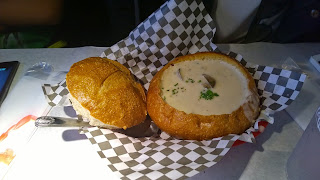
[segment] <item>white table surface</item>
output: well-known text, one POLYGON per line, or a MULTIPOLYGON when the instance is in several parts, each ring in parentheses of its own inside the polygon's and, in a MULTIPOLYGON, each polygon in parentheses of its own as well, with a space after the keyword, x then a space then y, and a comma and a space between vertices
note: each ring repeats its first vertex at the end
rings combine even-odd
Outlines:
MULTIPOLYGON (((281 111, 275 115, 275 123, 267 127, 265 132, 258 136, 256 144, 245 144, 232 148, 222 160, 214 166, 189 179, 286 179, 286 162, 292 151, 317 108, 320 104, 320 97, 318 93, 320 88, 319 80, 320 74, 311 65, 308 60, 313 55, 320 54, 320 43, 290 44, 253 43, 245 45, 241 44, 218 45, 222 51, 233 51, 241 54, 247 61, 263 65, 280 66, 282 61, 290 57, 295 61, 308 76, 302 91, 295 102, 285 111, 281 111)), ((114 177, 86 139, 72 141, 66 140, 65 136, 71 136, 75 135, 72 128, 38 128, 30 141, 21 152, 17 155, 4 179, 87 179, 91 178, 100 179, 113 179, 114 177)), ((25 71, 36 63, 42 61, 48 62, 53 66, 55 71, 68 71, 72 64, 87 57, 99 56, 105 48, 97 47, 84 47, 80 48, 54 49, 24 49, 0 50, 0 62, 11 61, 20 61, 20 66, 11 87, 7 98, 0 109, 0 134, 17 120, 28 114, 40 116, 45 109, 38 106, 45 106, 45 100, 41 93, 40 85, 43 81, 39 80, 28 86, 29 79, 24 76, 25 71)))

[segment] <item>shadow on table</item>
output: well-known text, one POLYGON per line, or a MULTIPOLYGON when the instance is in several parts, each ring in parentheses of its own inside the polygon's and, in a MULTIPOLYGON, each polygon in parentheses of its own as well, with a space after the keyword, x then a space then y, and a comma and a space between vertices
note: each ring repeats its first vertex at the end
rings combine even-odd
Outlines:
MULTIPOLYGON (((271 137, 273 133, 281 133, 284 126, 285 125, 293 121, 291 117, 285 112, 283 111, 275 114, 275 120, 274 124, 269 124, 266 128, 264 132, 259 135, 256 139, 256 144, 247 143, 234 147, 232 147, 228 153, 218 163, 202 172, 188 179, 226 179, 231 180, 236 179, 240 179, 240 178, 247 166, 254 152, 258 151, 263 153, 264 149, 262 145, 271 137)), ((253 177, 254 180, 257 176, 253 177)))
POLYGON ((220 44, 219 43, 218 48, 221 52, 225 53, 230 51, 230 45, 228 44, 220 44))
MULTIPOLYGON (((62 135, 63 140, 66 141, 70 141, 83 140, 88 138, 84 135, 86 134, 80 134, 78 129, 68 129, 70 130, 65 130, 62 135)), ((72 106, 65 106, 64 109, 65 114, 72 118, 76 118, 78 117, 75 110, 74 110, 72 106)))
POLYGON ((69 129, 71 130, 67 130, 63 132, 62 137, 64 141, 71 141, 82 140, 87 139, 86 135, 84 134, 79 134, 79 130, 77 129, 69 129))
POLYGON ((77 116, 76 112, 73 107, 74 106, 64 106, 63 109, 66 115, 67 115, 72 118, 77 118, 77 116))

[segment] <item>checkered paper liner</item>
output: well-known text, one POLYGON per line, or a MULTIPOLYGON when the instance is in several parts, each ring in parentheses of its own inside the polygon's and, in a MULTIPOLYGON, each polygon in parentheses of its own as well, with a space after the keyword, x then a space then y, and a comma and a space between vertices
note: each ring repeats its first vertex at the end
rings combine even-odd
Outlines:
POLYGON ((42 89, 44 93, 45 97, 48 102, 49 105, 53 107, 56 106, 61 105, 65 102, 68 97, 69 92, 67 88, 66 82, 65 80, 57 84, 51 85, 53 84, 44 84, 42 85, 42 89))
MULTIPOLYGON (((230 135, 206 141, 181 140, 170 137, 164 131, 151 137, 135 138, 116 132, 107 129, 103 129, 95 127, 84 129, 85 134, 107 166, 117 175, 123 179, 134 179, 143 178, 156 179, 160 178, 169 179, 187 178, 192 176, 217 163, 228 151, 232 146, 235 141, 239 139, 248 142, 253 142, 254 140, 252 133, 258 130, 258 122, 263 121, 273 122, 272 114, 285 108, 294 101, 301 89, 306 76, 295 72, 266 66, 262 66, 249 63, 244 60, 241 55, 231 52, 228 55, 234 58, 247 68, 255 80, 260 97, 262 111, 256 123, 244 133, 240 135, 230 135)), ((43 84, 43 89, 50 106, 63 106, 67 98, 68 92, 65 81, 55 85, 43 84)))
POLYGON ((158 71, 166 64, 175 57, 191 53, 195 53, 201 51, 212 51, 217 50, 216 45, 212 43, 213 36, 216 30, 213 20, 206 10, 201 0, 170 0, 161 6, 158 10, 153 13, 143 22, 137 26, 137 28, 130 32, 129 36, 116 44, 105 50, 101 56, 118 61, 132 71, 139 80, 143 83, 145 88, 148 89, 149 83, 154 75, 158 71))

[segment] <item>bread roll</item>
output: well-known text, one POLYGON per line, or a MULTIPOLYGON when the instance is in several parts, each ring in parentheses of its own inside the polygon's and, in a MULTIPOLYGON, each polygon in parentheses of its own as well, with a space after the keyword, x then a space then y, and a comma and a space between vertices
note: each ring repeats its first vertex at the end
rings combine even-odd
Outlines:
POLYGON ((254 80, 247 70, 237 61, 225 55, 216 53, 206 52, 182 56, 177 58, 170 62, 157 73, 153 78, 150 84, 147 96, 147 109, 151 118, 160 129, 175 137, 184 139, 197 140, 206 140, 231 134, 241 134, 253 124, 260 112, 259 105, 259 97, 254 80))
POLYGON ((90 125, 114 129, 122 128, 125 129, 136 125, 144 121, 147 113, 146 108, 146 97, 143 87, 139 83, 135 81, 129 70, 118 62, 103 58, 95 57, 91 57, 78 62, 72 65, 66 77, 67 87, 70 93, 70 99, 75 110, 80 114, 90 120, 90 125))

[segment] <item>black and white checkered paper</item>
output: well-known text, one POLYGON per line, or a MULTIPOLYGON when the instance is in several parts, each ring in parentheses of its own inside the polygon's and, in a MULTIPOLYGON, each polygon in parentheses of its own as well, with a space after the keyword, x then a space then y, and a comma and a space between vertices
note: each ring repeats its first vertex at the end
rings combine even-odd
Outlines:
POLYGON ((42 85, 42 89, 44 93, 45 97, 49 104, 49 105, 53 107, 59 105, 63 105, 66 100, 68 97, 69 92, 66 85, 66 81, 65 80, 57 84, 44 84, 42 85))
MULTIPOLYGON (((96 127, 84 129, 85 134, 107 166, 120 178, 125 179, 183 179, 193 176, 218 162, 229 150, 237 139, 251 143, 255 140, 252 132, 258 131, 258 122, 263 121, 273 122, 272 114, 285 108, 295 99, 301 89, 306 76, 292 71, 257 65, 246 62, 241 55, 231 52, 227 55, 239 61, 252 75, 255 80, 261 100, 261 113, 256 123, 244 133, 240 135, 230 135, 206 141, 181 140, 170 137, 164 132, 159 132, 150 137, 135 138, 113 131, 96 127)), ((215 32, 215 27, 213 21, 206 11, 203 4, 199 1, 170 0, 152 14, 123 40, 105 50, 101 56, 116 60, 127 67, 147 89, 154 75, 166 64, 178 56, 206 51, 219 51, 211 41, 215 32)), ((50 106, 63 106, 68 93, 65 81, 55 85, 44 85, 43 89, 50 106)))
MULTIPOLYGON (((306 76, 295 72, 266 66, 262 66, 249 63, 244 60, 241 55, 232 52, 228 55, 234 58, 247 68, 254 78, 260 95, 261 105, 262 112, 256 123, 244 133, 240 135, 230 135, 206 141, 196 141, 175 139, 169 136, 164 131, 151 137, 135 138, 106 129, 102 129, 97 127, 88 128, 84 130, 87 137, 103 160, 105 160, 107 166, 119 177, 123 179, 134 179, 143 178, 156 179, 160 178, 169 179, 187 178, 192 176, 217 163, 229 150, 237 139, 248 142, 254 142, 254 137, 251 133, 258 130, 258 122, 263 121, 273 122, 272 114, 285 108, 294 101, 301 89, 306 76)), ((43 89, 50 106, 60 106, 65 103, 68 93, 65 81, 54 85, 43 85, 43 89)))
POLYGON ((201 51, 212 51, 216 49, 216 46, 212 42, 216 29, 213 21, 211 17, 207 12, 203 4, 200 0, 195 1, 193 0, 170 0, 163 5, 156 11, 149 16, 146 20, 137 26, 129 35, 129 36, 111 47, 105 50, 101 56, 109 59, 116 60, 131 70, 136 77, 140 79, 146 89, 147 89, 152 78, 162 67, 175 57, 187 54, 191 54, 201 51))

